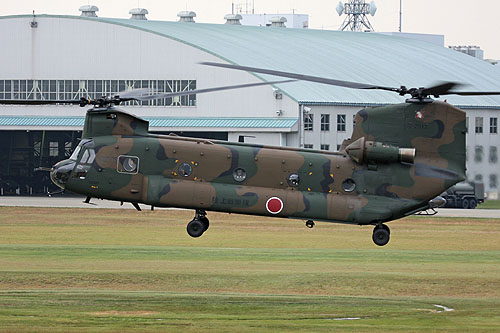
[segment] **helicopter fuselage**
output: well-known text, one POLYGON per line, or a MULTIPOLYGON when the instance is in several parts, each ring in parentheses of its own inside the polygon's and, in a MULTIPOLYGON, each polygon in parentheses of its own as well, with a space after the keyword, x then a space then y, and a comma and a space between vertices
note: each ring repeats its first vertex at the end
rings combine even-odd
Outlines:
POLYGON ((465 113, 446 103, 435 102, 424 104, 403 104, 363 110, 356 115, 356 125, 352 138, 344 142, 339 152, 329 152, 225 142, 150 134, 146 121, 113 108, 88 111, 82 141, 70 160, 60 162, 60 168, 71 172, 64 174, 55 166, 53 179, 68 190, 91 197, 144 204, 160 207, 176 207, 207 211, 214 211, 359 224, 376 224, 399 218, 430 207, 429 201, 457 182, 465 178, 465 113))

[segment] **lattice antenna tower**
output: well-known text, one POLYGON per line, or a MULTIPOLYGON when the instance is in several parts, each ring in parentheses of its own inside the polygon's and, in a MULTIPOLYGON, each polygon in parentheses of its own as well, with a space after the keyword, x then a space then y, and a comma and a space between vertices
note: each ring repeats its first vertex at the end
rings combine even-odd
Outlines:
POLYGON ((234 3, 233 4, 234 11, 233 14, 254 14, 254 0, 241 0, 234 3))
POLYGON ((373 27, 368 19, 367 15, 369 14, 373 17, 375 15, 377 8, 374 1, 371 1, 369 4, 364 1, 366 0, 350 0, 350 1, 343 3, 340 0, 336 8, 336 10, 339 16, 343 14, 347 15, 339 30, 364 31, 374 31, 373 27))

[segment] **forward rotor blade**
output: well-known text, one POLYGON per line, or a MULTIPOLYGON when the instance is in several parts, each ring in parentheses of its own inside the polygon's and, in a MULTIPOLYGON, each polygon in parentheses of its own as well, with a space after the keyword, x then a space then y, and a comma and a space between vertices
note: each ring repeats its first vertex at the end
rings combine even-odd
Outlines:
POLYGON ((80 105, 82 102, 82 100, 0 100, 0 105, 40 105, 61 104, 75 104, 80 105))
POLYGON ((178 96, 184 96, 219 91, 235 89, 267 85, 284 83, 293 82, 297 80, 283 80, 281 81, 274 81, 264 82, 245 84, 226 86, 192 90, 179 92, 166 93, 154 95, 143 96, 135 97, 136 100, 142 101, 146 101, 158 99, 167 98, 178 96))
POLYGON ((294 73, 271 70, 259 68, 235 65, 218 63, 208 62, 201 62, 200 64, 209 66, 225 68, 245 71, 266 74, 285 77, 301 80, 320 83, 337 86, 359 89, 377 89, 398 92, 401 90, 398 88, 386 87, 347 81, 338 80, 300 74, 294 73))
POLYGON ((149 88, 138 88, 140 89, 136 89, 126 90, 119 93, 118 96, 123 99, 128 98, 135 98, 144 96, 148 96, 154 94, 155 92, 153 89, 149 88))

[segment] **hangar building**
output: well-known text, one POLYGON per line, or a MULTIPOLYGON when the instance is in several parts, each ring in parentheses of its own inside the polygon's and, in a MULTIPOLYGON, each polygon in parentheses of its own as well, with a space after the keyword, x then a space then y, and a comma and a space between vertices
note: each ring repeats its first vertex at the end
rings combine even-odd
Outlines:
MULTIPOLYGON (((388 86, 420 87, 443 81, 464 82, 469 90, 500 91, 500 69, 485 62, 449 49, 417 40, 381 34, 250 26, 53 15, 21 15, 0 17, 0 64, 0 99, 66 99, 116 94, 124 90, 147 87, 164 92, 273 80, 278 78, 198 65, 203 61, 231 63, 388 86)), ((124 105, 123 109, 150 121, 150 129, 155 132, 181 134, 226 140, 328 150, 336 150, 353 129, 353 115, 363 107, 403 102, 405 98, 390 92, 357 90, 299 81, 290 83, 197 95, 124 105)), ((54 106, 0 106, 0 177, 4 188, 15 187, 18 192, 42 191, 49 182, 44 173, 32 171, 38 166, 49 166, 68 155, 80 134, 86 109, 77 106, 58 105, 54 106)), ((467 110, 469 131, 467 139, 469 178, 483 181, 488 192, 498 192, 499 165, 498 160, 498 124, 500 96, 471 97, 449 96, 447 101, 467 110)))

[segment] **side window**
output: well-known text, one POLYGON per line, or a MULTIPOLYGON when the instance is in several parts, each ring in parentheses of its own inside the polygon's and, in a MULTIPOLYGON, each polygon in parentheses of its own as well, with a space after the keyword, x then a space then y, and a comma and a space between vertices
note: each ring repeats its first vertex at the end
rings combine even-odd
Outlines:
POLYGON ((238 168, 234 170, 233 175, 233 179, 238 182, 243 182, 246 178, 246 172, 245 170, 241 168, 238 168))
POLYGON ((136 174, 138 173, 139 169, 139 158, 135 156, 120 155, 118 158, 117 165, 117 171, 121 173, 136 174))
POLYGON ((189 177, 192 173, 193 169, 191 165, 188 163, 183 163, 179 166, 178 170, 179 174, 180 175, 184 177, 189 177))
POLYGON ((287 181, 288 185, 292 187, 296 187, 299 186, 300 180, 299 174, 293 173, 288 176, 287 181))
POLYGON ((349 178, 346 178, 342 183, 342 187, 345 192, 351 192, 355 190, 356 186, 356 184, 353 179, 349 178))

